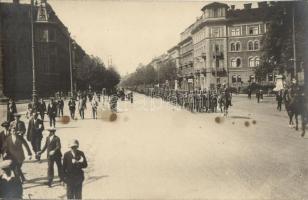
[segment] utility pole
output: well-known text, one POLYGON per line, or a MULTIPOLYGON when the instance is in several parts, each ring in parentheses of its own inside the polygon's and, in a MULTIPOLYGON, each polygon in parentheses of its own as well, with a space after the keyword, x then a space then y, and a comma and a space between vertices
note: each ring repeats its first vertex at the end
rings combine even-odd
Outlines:
POLYGON ((31 0, 30 12, 31 22, 31 35, 32 51, 32 77, 33 75, 32 84, 32 97, 33 103, 37 96, 36 85, 36 75, 35 58, 35 53, 34 36, 34 27, 33 12, 34 0, 31 0))

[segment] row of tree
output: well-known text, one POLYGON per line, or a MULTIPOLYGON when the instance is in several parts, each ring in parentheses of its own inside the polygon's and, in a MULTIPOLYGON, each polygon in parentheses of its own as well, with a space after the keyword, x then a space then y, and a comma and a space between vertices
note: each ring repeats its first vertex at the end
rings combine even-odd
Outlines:
POLYGON ((98 57, 91 56, 89 55, 85 55, 76 65, 77 70, 76 71, 76 76, 75 74, 77 84, 77 88, 81 90, 87 90, 90 85, 94 91, 101 91, 103 87, 104 89, 105 87, 108 91, 114 88, 120 81, 120 76, 119 74, 114 67, 106 67, 102 60, 98 57))
POLYGON ((133 87, 131 86, 144 85, 151 85, 153 86, 159 83, 160 85, 162 84, 166 84, 167 80, 170 85, 170 86, 174 85, 174 79, 175 81, 177 77, 176 74, 176 64, 171 60, 167 60, 157 64, 157 67, 154 67, 154 66, 150 64, 146 65, 139 64, 139 65, 136 70, 136 71, 128 75, 122 80, 121 84, 124 86, 133 87))
POLYGON ((305 1, 281 1, 277 2, 272 2, 272 9, 269 17, 271 20, 269 30, 263 39, 262 44, 264 53, 262 57, 262 64, 256 69, 256 77, 263 77, 270 73, 276 71, 282 74, 290 74, 294 77, 294 51, 293 44, 294 46, 293 38, 295 35, 296 57, 297 72, 299 72, 307 66, 308 52, 308 16, 307 12, 308 8, 308 3, 305 1))

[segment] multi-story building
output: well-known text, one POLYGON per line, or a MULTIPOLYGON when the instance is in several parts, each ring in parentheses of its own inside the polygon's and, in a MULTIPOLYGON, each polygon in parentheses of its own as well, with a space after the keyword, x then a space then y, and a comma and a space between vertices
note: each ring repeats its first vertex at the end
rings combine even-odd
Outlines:
MULTIPOLYGON (((271 9, 266 2, 258 2, 258 8, 252 8, 250 4, 244 4, 244 9, 236 9, 232 4, 231 8, 226 4, 216 2, 206 5, 202 9, 202 16, 197 19, 195 23, 185 30, 185 35, 189 35, 188 39, 183 40, 179 43, 180 49, 180 61, 179 80, 183 80, 187 75, 186 64, 185 60, 189 60, 191 63, 189 72, 190 76, 190 81, 195 89, 213 88, 217 85, 224 84, 234 87, 240 87, 254 80, 255 68, 259 65, 262 54, 261 47, 261 39, 268 29, 269 19, 266 18, 271 9), (181 47, 188 44, 192 46, 188 46, 192 53, 192 58, 187 59, 187 52, 183 51, 181 47)), ((274 75, 269 75, 266 81, 273 81, 274 75)), ((182 89, 188 89, 182 83, 182 89)))
POLYGON ((70 61, 72 50, 76 51, 76 60, 85 53, 77 43, 73 49, 72 44, 72 40, 66 27, 56 15, 52 8, 45 0, 41 0, 38 4, 32 6, 33 16, 29 15, 31 10, 31 4, 22 4, 17 0, 12 3, 0 3, 0 16, 3 41, 1 54, 3 55, 2 63, 4 70, 4 94, 9 97, 20 98, 30 98, 32 93, 32 41, 31 16, 33 21, 34 54, 36 82, 36 89, 39 96, 46 96, 52 94, 57 91, 61 91, 66 92, 70 91, 70 69, 71 65, 70 61))

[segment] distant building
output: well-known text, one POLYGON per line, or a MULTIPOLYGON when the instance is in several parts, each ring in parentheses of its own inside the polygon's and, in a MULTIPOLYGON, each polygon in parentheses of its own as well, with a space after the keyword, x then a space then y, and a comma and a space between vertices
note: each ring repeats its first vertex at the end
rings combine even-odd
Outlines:
MULTIPOLYGON (((80 59, 85 53, 79 45, 70 45, 72 40, 66 27, 56 15, 53 9, 45 0, 42 0, 33 7, 34 32, 34 36, 36 79, 36 89, 39 97, 52 95, 57 91, 67 92, 70 91, 70 52, 75 51, 74 56, 75 59, 80 59), (72 51, 69 51, 70 47, 72 51)), ((21 4, 16 0, 12 3, 0 3, 0 15, 2 35, 2 48, 0 54, 4 56, 1 63, 4 69, 4 93, 7 97, 22 98, 30 98, 32 93, 32 78, 31 27, 31 16, 30 14, 31 4, 21 4)))

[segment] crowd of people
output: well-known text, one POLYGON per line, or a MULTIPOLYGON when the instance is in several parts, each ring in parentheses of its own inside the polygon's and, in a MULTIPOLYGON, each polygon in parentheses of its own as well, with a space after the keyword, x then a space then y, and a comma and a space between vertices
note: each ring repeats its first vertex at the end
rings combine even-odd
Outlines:
POLYGON ((195 90, 191 91, 173 90, 166 88, 147 88, 144 93, 148 96, 161 98, 165 101, 171 102, 172 104, 180 106, 185 109, 189 110, 191 112, 197 112, 201 113, 203 112, 210 113, 221 112, 227 115, 229 106, 232 106, 232 95, 231 91, 227 88, 223 88, 214 90, 195 90))

